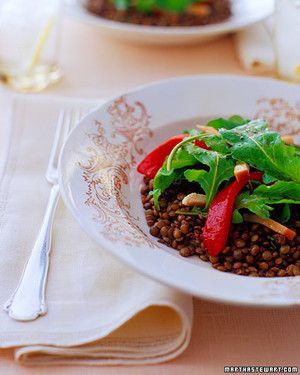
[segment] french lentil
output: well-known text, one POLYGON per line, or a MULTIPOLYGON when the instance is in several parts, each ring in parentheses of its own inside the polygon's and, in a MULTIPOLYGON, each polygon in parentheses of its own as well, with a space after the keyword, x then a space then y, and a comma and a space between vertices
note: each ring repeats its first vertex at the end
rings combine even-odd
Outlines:
POLYGON ((153 180, 145 179, 141 189, 142 201, 145 211, 145 215, 151 235, 158 238, 159 242, 171 247, 184 257, 197 256, 204 262, 210 262, 216 270, 254 277, 273 277, 300 276, 300 215, 296 213, 296 218, 288 226, 297 231, 297 235, 294 240, 290 241, 280 234, 274 233, 258 224, 246 223, 231 225, 227 244, 223 251, 215 257, 209 255, 201 240, 201 232, 206 220, 200 215, 188 215, 193 207, 184 207, 181 202, 187 194, 197 191, 198 184, 188 183, 174 184, 160 197, 160 211, 155 209, 152 197, 148 195, 153 186, 153 180), (177 215, 176 210, 182 212, 177 215))

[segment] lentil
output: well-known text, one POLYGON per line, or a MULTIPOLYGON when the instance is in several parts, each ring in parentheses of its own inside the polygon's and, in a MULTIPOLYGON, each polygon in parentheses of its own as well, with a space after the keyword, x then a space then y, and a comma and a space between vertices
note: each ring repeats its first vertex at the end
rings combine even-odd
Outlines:
POLYGON ((189 232, 189 223, 186 222, 186 223, 181 224, 180 229, 183 234, 188 234, 189 232))
POLYGON ((253 245, 250 249, 251 255, 256 256, 260 251, 260 247, 257 245, 253 245))
POLYGON ((160 233, 162 237, 166 236, 168 234, 168 230, 169 230, 168 226, 164 226, 160 229, 160 233))
POLYGON ((180 229, 176 228, 173 233, 174 238, 177 239, 181 238, 182 237, 182 233, 180 229))
MULTIPOLYGON (((244 241, 240 239, 239 239, 235 241, 235 245, 239 248, 241 248, 245 247, 246 244, 245 241, 244 241)), ((240 233, 237 234, 240 236, 240 233)))
POLYGON ((298 232, 293 241, 289 241, 283 236, 264 229, 261 225, 245 223, 232 225, 230 229, 228 241, 224 250, 215 257, 209 255, 201 240, 201 233, 205 220, 202 216, 188 215, 190 208, 183 207, 181 201, 187 194, 197 191, 198 185, 193 183, 175 184, 160 197, 160 211, 155 210, 153 201, 148 194, 151 189, 150 184, 153 185, 153 180, 145 179, 145 185, 141 187, 142 200, 145 211, 146 220, 149 226, 150 234, 158 238, 159 242, 176 249, 182 257, 197 256, 202 261, 211 263, 216 270, 254 277, 273 277, 300 276, 300 227, 296 225, 296 220, 300 221, 300 214, 289 226, 298 232), (182 212, 177 215, 176 210, 182 212))
POLYGON ((284 255, 289 253, 290 249, 290 246, 286 245, 284 245, 280 247, 280 253, 281 255, 285 254, 284 255))
POLYGON ((264 251, 262 254, 262 258, 266 261, 268 261, 272 259, 272 253, 269 251, 264 251))

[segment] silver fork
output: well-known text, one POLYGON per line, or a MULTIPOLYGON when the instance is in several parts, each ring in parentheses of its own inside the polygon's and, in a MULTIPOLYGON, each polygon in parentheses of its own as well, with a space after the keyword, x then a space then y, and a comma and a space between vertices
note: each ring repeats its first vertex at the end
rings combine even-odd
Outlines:
POLYGON ((29 258, 17 287, 13 294, 3 307, 14 320, 27 321, 36 319, 38 316, 46 314, 47 310, 45 299, 45 293, 49 263, 49 255, 51 247, 52 227, 55 211, 59 197, 58 174, 58 161, 62 146, 69 132, 71 125, 79 121, 80 111, 65 110, 60 112, 58 119, 57 126, 52 147, 49 158, 46 174, 47 181, 52 185, 47 206, 41 226, 29 258))

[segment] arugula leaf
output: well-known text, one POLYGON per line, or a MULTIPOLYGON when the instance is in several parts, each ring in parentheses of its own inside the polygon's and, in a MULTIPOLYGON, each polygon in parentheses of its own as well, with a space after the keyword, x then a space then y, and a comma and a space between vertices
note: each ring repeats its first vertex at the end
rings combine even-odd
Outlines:
POLYGON ((228 154, 230 151, 227 145, 226 141, 219 136, 214 134, 204 134, 201 139, 211 150, 216 151, 222 154, 228 154))
POLYGON ((196 129, 193 129, 189 130, 185 130, 182 134, 187 134, 191 137, 199 135, 200 136, 201 134, 201 141, 202 141, 210 148, 215 151, 225 154, 229 153, 229 149, 227 144, 225 140, 219 136, 215 134, 207 134, 202 131, 196 129))
POLYGON ((175 169, 177 170, 172 169, 169 171, 167 171, 164 165, 157 173, 154 179, 153 184, 153 190, 149 194, 153 195, 154 203, 156 208, 159 208, 159 198, 162 193, 174 182, 179 179, 182 175, 182 169, 175 169))
POLYGON ((221 135, 229 144, 233 145, 238 142, 242 142, 245 141, 246 137, 251 137, 251 136, 263 134, 269 132, 268 128, 268 124, 266 121, 258 119, 259 120, 253 120, 244 125, 238 126, 232 129, 221 128, 219 131, 221 135))
POLYGON ((204 176, 206 172, 205 170, 189 169, 187 169, 184 173, 184 177, 190 182, 197 182, 201 185, 200 181, 201 181, 204 176))
POLYGON ((265 185, 263 184, 258 187, 254 190, 254 194, 269 198, 271 200, 277 200, 290 199, 296 201, 300 201, 300 184, 297 183, 292 181, 290 182, 282 181, 278 181, 271 185, 265 185))
POLYGON ((152 195, 154 200, 154 204, 157 210, 161 209, 160 208, 159 202, 159 198, 162 193, 163 192, 159 189, 154 189, 148 193, 150 194, 148 195, 152 195))
POLYGON ((220 132, 223 138, 233 146, 230 148, 231 154, 234 159, 243 161, 275 178, 295 181, 300 183, 300 157, 295 154, 295 147, 285 145, 278 133, 268 131, 266 123, 262 120, 255 120, 243 126, 230 130, 221 129, 220 132))
POLYGON ((252 194, 248 191, 242 193, 237 197, 235 202, 237 210, 242 208, 246 208, 257 215, 263 217, 269 217, 270 213, 273 209, 272 205, 284 204, 283 210, 281 216, 281 222, 285 222, 289 220, 291 214, 289 204, 300 204, 300 184, 293 182, 279 181, 269 186, 263 184, 257 187, 252 194))
POLYGON ((199 162, 190 152, 189 153, 185 147, 182 147, 175 153, 173 158, 172 159, 172 164, 171 162, 172 168, 173 169, 177 169, 190 166, 197 164, 199 164, 199 162))
POLYGON ((266 173, 264 173, 263 177, 263 181, 265 184, 269 184, 278 180, 278 179, 266 173))
POLYGON ((199 162, 209 167, 209 171, 201 170, 201 171, 193 169, 186 170, 184 173, 185 178, 190 182, 194 181, 199 183, 206 195, 206 208, 208 208, 216 194, 221 183, 228 180, 233 177, 234 167, 234 162, 230 159, 223 155, 217 152, 213 151, 206 150, 198 148, 193 145, 187 146, 187 150, 192 153, 194 157, 198 159, 199 162))
POLYGON ((182 173, 180 169, 167 171, 163 166, 157 173, 154 180, 153 185, 155 191, 155 189, 159 189, 162 191, 166 190, 171 184, 179 178, 182 173))
POLYGON ((137 0, 136 3, 136 7, 138 11, 142 12, 147 13, 151 11, 155 5, 156 1, 154 0, 137 0))
POLYGON ((182 12, 188 8, 192 3, 196 2, 196 0, 156 0, 155 2, 158 7, 165 10, 173 12, 182 12))
POLYGON ((197 159, 184 148, 180 148, 177 152, 172 160, 172 168, 168 171, 166 167, 166 161, 157 173, 154 179, 153 186, 153 191, 150 193, 153 195, 155 207, 159 209, 159 198, 162 193, 174 182, 178 180, 183 174, 183 172, 187 167, 192 166, 199 163, 197 159))
POLYGON ((233 212, 232 219, 232 223, 234 224, 238 224, 243 222, 243 217, 238 210, 239 209, 235 209, 233 212))
POLYGON ((189 130, 185 130, 181 133, 186 134, 187 134, 192 137, 192 136, 201 135, 199 134, 204 134, 204 132, 199 130, 200 129, 196 129, 194 128, 189 130))
POLYGON ((272 204, 300 204, 300 201, 296 201, 292 199, 287 199, 271 200, 270 198, 269 203, 272 204))
POLYGON ((247 124, 250 120, 243 119, 243 118, 237 115, 233 115, 235 116, 231 116, 229 119, 219 118, 215 119, 208 122, 207 125, 208 126, 215 128, 217 130, 221 129, 222 128, 229 130, 230 130, 237 127, 241 125, 247 124))
POLYGON ((127 9, 131 7, 136 8, 138 11, 146 13, 153 11, 156 7, 170 12, 183 12, 192 4, 196 2, 202 2, 207 0, 111 0, 115 5, 117 9, 123 10, 127 9))
POLYGON ((289 221, 291 216, 291 212, 290 205, 288 204, 284 204, 280 217, 280 219, 281 223, 285 223, 289 221))
MULTIPOLYGON (((204 150, 192 144, 187 144, 189 145, 184 146, 177 151, 172 159, 171 166, 172 168, 168 171, 166 167, 166 162, 163 166, 157 173, 154 179, 154 188, 152 193, 154 200, 155 205, 158 209, 159 205, 159 197, 171 184, 177 180, 183 175, 183 171, 187 168, 194 165, 199 164, 199 158, 192 151, 191 153, 192 147, 195 151, 204 150)), ((209 145, 223 152, 227 151, 227 147, 225 141, 214 135, 207 135, 207 141, 209 145)))
POLYGON ((208 216, 207 215, 207 213, 205 213, 200 209, 202 208, 197 207, 193 207, 191 211, 186 211, 178 210, 177 209, 176 214, 183 215, 197 216, 200 215, 204 217, 208 216))
POLYGON ((239 210, 243 208, 245 208, 257 215, 261 217, 267 218, 270 216, 269 211, 273 211, 273 208, 268 205, 268 198, 258 196, 254 194, 250 194, 249 190, 238 195, 235 201, 236 209, 239 210))
POLYGON ((128 9, 128 8, 130 4, 130 0, 114 0, 114 4, 117 9, 120 10, 124 10, 128 9))
POLYGON ((245 119, 242 117, 238 115, 234 115, 230 117, 229 118, 228 120, 235 123, 239 125, 243 125, 248 123, 252 120, 246 119, 245 119))

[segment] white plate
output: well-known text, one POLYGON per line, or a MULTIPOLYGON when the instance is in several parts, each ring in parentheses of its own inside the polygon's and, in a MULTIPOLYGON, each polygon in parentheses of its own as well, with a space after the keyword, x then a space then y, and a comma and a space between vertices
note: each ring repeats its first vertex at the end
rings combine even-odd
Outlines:
POLYGON ((123 23, 107 20, 89 13, 84 6, 84 0, 71 0, 67 6, 67 14, 78 19, 96 26, 105 34, 125 40, 145 43, 158 44, 170 44, 168 45, 185 44, 210 40, 217 38, 224 34, 235 31, 244 27, 248 26, 265 18, 273 12, 274 0, 232 0, 233 14, 229 19, 223 22, 205 26, 187 27, 168 27, 146 26, 123 23))
POLYGON ((81 120, 70 136, 64 148, 60 162, 60 185, 63 198, 76 219, 87 233, 107 251, 138 271, 162 282, 196 296, 214 300, 243 304, 280 306, 300 303, 300 277, 266 279, 242 276, 217 271, 197 257, 183 258, 176 251, 158 243, 156 239, 150 235, 145 219, 140 196, 139 187, 143 177, 136 172, 136 164, 151 150, 164 139, 198 123, 203 119, 239 114, 248 117, 263 117, 270 121, 273 128, 290 134, 300 132, 300 87, 271 79, 245 78, 234 76, 190 76, 160 82, 139 88, 122 96, 110 100, 81 120))

